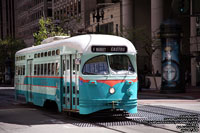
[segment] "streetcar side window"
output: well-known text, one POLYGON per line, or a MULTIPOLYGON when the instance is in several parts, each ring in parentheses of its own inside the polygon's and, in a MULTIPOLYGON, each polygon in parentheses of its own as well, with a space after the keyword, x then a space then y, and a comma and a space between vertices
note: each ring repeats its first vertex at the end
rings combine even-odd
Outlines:
POLYGON ((47 52, 46 53, 45 51, 44 56, 47 57, 47 52))
POLYGON ((64 73, 66 65, 66 61, 64 59, 63 62, 63 76, 64 74, 64 73))
POLYGON ((40 64, 38 64, 37 75, 40 75, 40 64))
POLYGON ((20 66, 19 65, 20 71, 19 75, 22 75, 22 67, 20 66))
POLYGON ((57 61, 56 63, 56 76, 60 75, 59 74, 59 66, 57 61))
POLYGON ((51 71, 50 68, 51 64, 49 62, 48 65, 48 74, 49 76, 51 71))
POLYGON ((69 70, 69 64, 70 66, 69 60, 67 60, 67 70, 69 70))
POLYGON ((52 64, 52 68, 51 75, 54 75, 55 71, 55 66, 53 62, 52 64))
POLYGON ((52 51, 52 56, 55 56, 55 50, 52 51))
POLYGON ((25 65, 23 65, 23 75, 25 75, 25 65))
POLYGON ((60 50, 58 48, 56 51, 56 55, 60 55, 60 50))
POLYGON ((48 51, 48 56, 51 56, 51 51, 48 51))
POLYGON ((20 67, 18 65, 18 75, 20 75, 20 67))
POLYGON ((79 71, 79 65, 77 65, 77 71, 79 71))
POLYGON ((37 75, 37 65, 34 65, 34 75, 37 75))
POLYGON ((47 64, 44 64, 44 75, 47 75, 47 64))
POLYGON ((15 72, 17 73, 15 73, 17 77, 18 73, 18 66, 15 67, 15 72))
POLYGON ((73 70, 75 70, 75 59, 73 59, 73 70))
POLYGON ((41 64, 41 75, 43 75, 43 64, 41 64))

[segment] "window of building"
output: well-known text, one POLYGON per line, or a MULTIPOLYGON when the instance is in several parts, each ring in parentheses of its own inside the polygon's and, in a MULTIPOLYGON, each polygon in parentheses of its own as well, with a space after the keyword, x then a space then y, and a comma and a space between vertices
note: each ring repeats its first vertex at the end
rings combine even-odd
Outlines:
POLYGON ((52 17, 52 9, 48 9, 47 11, 47 15, 48 17, 52 17))
POLYGON ((97 0, 97 4, 101 3, 105 3, 105 0, 97 0))
MULTIPOLYGON (((113 22, 109 23, 101 25, 100 26, 100 33, 108 34, 112 34, 113 32, 113 22)), ((96 32, 97 30, 98 26, 97 28, 96 26, 96 32)))
POLYGON ((81 0, 78 0, 78 12, 80 15, 81 11, 81 0))

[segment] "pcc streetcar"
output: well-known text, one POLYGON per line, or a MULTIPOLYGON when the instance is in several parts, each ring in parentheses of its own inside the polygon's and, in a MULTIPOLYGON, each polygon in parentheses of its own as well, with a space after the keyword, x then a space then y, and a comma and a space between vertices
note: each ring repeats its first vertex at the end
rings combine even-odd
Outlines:
POLYGON ((15 80, 16 98, 20 95, 24 96, 27 102, 33 103, 34 105, 43 106, 48 102, 55 102, 59 111, 68 111, 77 112, 81 114, 88 114, 103 110, 111 109, 112 110, 123 110, 132 113, 137 113, 137 96, 138 80, 136 62, 136 50, 133 44, 125 38, 111 35, 95 35, 89 34, 87 35, 83 35, 72 37, 68 37, 58 36, 49 38, 43 41, 41 45, 27 48, 21 50, 16 53, 15 72, 15 80))

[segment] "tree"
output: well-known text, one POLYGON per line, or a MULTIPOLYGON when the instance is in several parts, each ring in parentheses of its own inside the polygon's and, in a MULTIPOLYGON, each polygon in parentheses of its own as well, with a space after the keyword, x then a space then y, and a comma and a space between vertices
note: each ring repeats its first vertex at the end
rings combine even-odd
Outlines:
POLYGON ((15 53, 19 50, 25 48, 25 43, 23 41, 14 39, 12 38, 6 38, 8 39, 0 40, 0 64, 1 68, 0 66, 0 71, 2 75, 0 75, 0 79, 1 81, 3 77, 4 78, 5 67, 9 61, 9 65, 11 70, 11 77, 15 76, 14 75, 14 73, 13 73, 15 69, 14 67, 15 65, 14 66, 15 60, 15 53))
POLYGON ((62 28, 58 26, 54 26, 54 25, 51 19, 50 18, 46 18, 46 19, 42 17, 39 21, 39 31, 33 34, 33 35, 35 39, 35 45, 40 45, 43 40, 49 37, 58 36, 66 36, 68 35, 64 33, 62 28))
MULTIPOLYGON (((141 48, 145 51, 148 56, 147 56, 150 63, 150 66, 153 78, 154 78, 154 82, 156 87, 156 90, 158 90, 158 88, 155 76, 156 74, 154 67, 154 65, 152 61, 153 57, 153 55, 155 52, 157 50, 161 48, 160 42, 158 40, 157 36, 155 35, 152 37, 149 35, 147 33, 145 29, 146 28, 129 28, 131 27, 127 28, 125 27, 123 32, 123 36, 125 37, 135 44, 141 44, 141 48)), ((156 34, 156 31, 155 32, 156 34)))

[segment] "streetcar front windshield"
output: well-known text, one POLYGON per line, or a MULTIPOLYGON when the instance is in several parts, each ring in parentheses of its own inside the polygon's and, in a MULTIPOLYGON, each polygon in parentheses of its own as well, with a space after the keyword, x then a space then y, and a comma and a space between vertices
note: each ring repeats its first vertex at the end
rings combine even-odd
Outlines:
POLYGON ((82 72, 85 75, 106 75, 110 73, 112 75, 119 75, 130 74, 134 74, 135 71, 133 65, 132 65, 130 60, 128 56, 126 55, 112 55, 108 56, 104 55, 99 55, 101 56, 97 56, 90 59, 84 64, 82 72))
POLYGON ((110 71, 112 75, 116 75, 127 74, 132 74, 134 73, 134 69, 132 65, 128 56, 126 55, 113 55, 109 56, 110 69, 111 67, 110 71))
POLYGON ((100 55, 102 56, 98 56, 91 59, 86 62, 83 68, 83 69, 82 73, 86 75, 107 75, 109 73, 108 70, 107 57, 104 55, 100 55))

